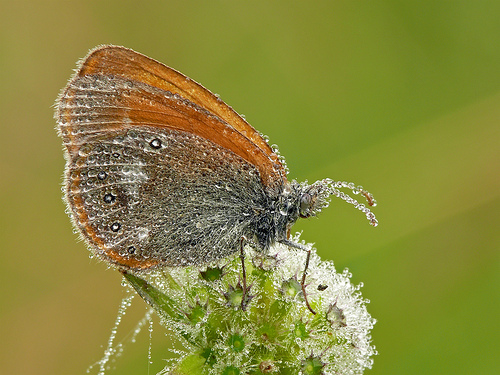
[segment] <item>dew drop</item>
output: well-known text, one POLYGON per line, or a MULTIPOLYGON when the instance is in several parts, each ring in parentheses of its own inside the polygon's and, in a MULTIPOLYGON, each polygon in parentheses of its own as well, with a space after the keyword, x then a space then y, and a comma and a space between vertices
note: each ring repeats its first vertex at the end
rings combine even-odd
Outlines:
POLYGON ((152 140, 151 140, 149 144, 150 144, 150 145, 153 149, 157 149, 161 148, 162 144, 160 139, 156 138, 152 140))
POLYGON ((121 224, 117 222, 114 223, 110 226, 112 227, 110 227, 113 232, 118 232, 120 230, 121 226, 121 224))
POLYGON ((115 202, 116 198, 116 196, 110 193, 109 193, 104 196, 104 202, 109 204, 115 202))

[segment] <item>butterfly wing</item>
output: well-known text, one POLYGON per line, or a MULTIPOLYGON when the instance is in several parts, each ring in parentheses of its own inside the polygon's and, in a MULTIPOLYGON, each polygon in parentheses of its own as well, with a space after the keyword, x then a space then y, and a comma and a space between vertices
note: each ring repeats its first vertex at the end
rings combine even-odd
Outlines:
POLYGON ((66 196, 75 224, 96 254, 114 263, 130 269, 147 269, 161 264, 174 265, 199 264, 222 258, 237 250, 238 242, 243 235, 251 236, 253 232, 249 228, 257 221, 262 228, 273 219, 268 216, 269 201, 281 194, 285 179, 280 167, 260 148, 248 138, 214 114, 179 95, 142 82, 116 75, 84 74, 79 70, 59 98, 57 112, 60 134, 66 147, 67 168, 66 177, 66 196))
POLYGON ((205 109, 218 117, 249 140, 267 155, 285 177, 286 173, 277 156, 262 136, 249 124, 229 106, 218 97, 201 85, 179 72, 153 59, 125 47, 109 45, 105 45, 90 51, 87 57, 82 61, 78 76, 98 75, 122 77, 134 81, 144 83, 175 94, 205 109))
POLYGON ((206 263, 223 258, 237 250, 241 236, 252 236, 247 230, 253 221, 261 221, 268 199, 260 180, 258 170, 230 151, 196 135, 165 129, 132 127, 127 130, 89 137, 84 148, 68 165, 67 190, 66 195, 75 223, 97 254, 114 263, 127 268, 138 269, 150 268, 160 264, 174 266, 206 263))

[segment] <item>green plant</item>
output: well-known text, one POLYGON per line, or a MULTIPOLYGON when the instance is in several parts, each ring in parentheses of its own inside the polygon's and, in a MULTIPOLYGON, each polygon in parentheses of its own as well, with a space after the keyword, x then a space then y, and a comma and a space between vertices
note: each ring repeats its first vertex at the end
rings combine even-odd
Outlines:
POLYGON ((313 248, 307 273, 306 286, 307 297, 315 315, 307 308, 300 283, 307 253, 281 244, 275 244, 267 254, 257 253, 247 245, 245 259, 247 294, 243 289, 241 260, 238 256, 220 263, 199 268, 191 266, 162 269, 151 273, 136 274, 125 271, 124 277, 159 316, 163 325, 174 331, 184 343, 185 350, 176 362, 163 370, 162 374, 224 374, 359 374, 372 365, 372 356, 377 353, 371 343, 370 332, 375 322, 366 310, 366 303, 359 291, 361 285, 355 286, 351 284, 349 271, 337 273, 332 262, 320 260, 313 248))

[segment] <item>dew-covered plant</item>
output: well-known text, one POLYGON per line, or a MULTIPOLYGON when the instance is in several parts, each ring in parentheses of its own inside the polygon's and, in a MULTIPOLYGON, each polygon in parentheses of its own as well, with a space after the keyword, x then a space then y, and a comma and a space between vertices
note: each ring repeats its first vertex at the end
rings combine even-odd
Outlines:
POLYGON ((366 303, 359 291, 361 285, 355 286, 350 282, 350 272, 337 273, 332 262, 321 260, 312 249, 305 287, 308 301, 312 310, 307 307, 301 283, 307 252, 276 243, 266 255, 255 251, 249 246, 245 247, 246 293, 243 286, 241 261, 239 257, 230 258, 221 263, 201 267, 184 267, 168 268, 145 274, 125 272, 124 277, 159 316, 162 324, 174 332, 182 341, 184 349, 177 360, 171 362, 161 373, 173 375, 220 374, 224 375, 247 374, 360 374, 372 365, 372 356, 377 353, 371 342, 370 332, 375 322, 366 310, 366 303))

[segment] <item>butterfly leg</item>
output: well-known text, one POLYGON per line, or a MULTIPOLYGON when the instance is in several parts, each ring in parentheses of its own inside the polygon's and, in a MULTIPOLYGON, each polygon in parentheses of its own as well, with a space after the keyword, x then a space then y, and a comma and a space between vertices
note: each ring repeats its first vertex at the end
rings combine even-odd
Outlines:
POLYGON ((305 282, 306 277, 310 259, 311 252, 310 248, 308 251, 307 249, 307 254, 305 266, 304 271, 302 277, 301 286, 303 294, 307 308, 311 311, 312 314, 316 315, 316 313, 311 307, 308 300, 307 295, 305 288, 306 287, 305 282))
POLYGON ((249 292, 250 290, 250 286, 247 287, 247 277, 246 272, 245 261, 244 244, 248 241, 246 237, 242 236, 240 240, 240 256, 242 267, 242 291, 241 310, 246 311, 247 306, 253 296, 250 296, 249 292))
POLYGON ((306 291, 306 285, 305 283, 311 254, 311 250, 304 246, 300 244, 294 242, 287 239, 286 239, 278 241, 288 246, 296 248, 304 251, 307 252, 306 260, 301 282, 301 287, 304 299, 307 307, 312 314, 316 315, 316 313, 312 308, 309 303, 306 291))

